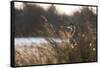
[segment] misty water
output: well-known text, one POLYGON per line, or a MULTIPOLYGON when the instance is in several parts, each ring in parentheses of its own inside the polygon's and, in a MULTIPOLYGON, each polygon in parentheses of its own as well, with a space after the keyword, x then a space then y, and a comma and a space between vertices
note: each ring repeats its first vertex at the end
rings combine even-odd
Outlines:
MULTIPOLYGON (((49 42, 48 43, 47 38, 39 37, 31 37, 29 38, 25 37, 27 38, 24 37, 22 38, 15 38, 15 46, 18 45, 28 45, 28 46, 32 44, 40 45, 43 44, 48 44, 49 42)), ((69 42, 69 40, 67 39, 55 38, 48 38, 48 39, 53 41, 57 43, 62 43, 64 41, 69 42)))

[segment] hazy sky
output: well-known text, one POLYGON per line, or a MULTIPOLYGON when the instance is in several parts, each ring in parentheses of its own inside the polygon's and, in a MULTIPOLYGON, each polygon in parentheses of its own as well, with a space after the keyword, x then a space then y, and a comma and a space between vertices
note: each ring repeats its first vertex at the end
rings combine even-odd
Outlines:
MULTIPOLYGON (((76 11, 79 11, 80 10, 82 6, 78 6, 68 5, 56 5, 58 4, 54 5, 59 13, 64 14, 62 13, 66 14, 71 15, 76 11)), ((57 0, 59 1, 55 0, 30 0, 33 1, 39 1, 43 2, 41 1, 50 2, 55 2, 66 3, 66 1, 70 1, 68 0, 57 0), (62 2, 60 2, 60 1, 61 1, 62 2)), ((16 2, 15 5, 15 7, 19 9, 23 9, 23 4, 20 2, 16 2)), ((42 7, 46 10, 48 7, 49 6, 52 4, 44 4, 36 3, 36 5, 40 5, 42 7)), ((96 13, 96 7, 92 7, 94 12, 96 13)), ((25 1, 26 0, 24 0, 24 1, 25 1)), ((76 0, 74 0, 74 1, 75 1, 76 0)), ((89 0, 87 0, 87 1, 88 1, 89 0)), ((91 7, 90 6, 90 8, 91 8, 91 7)))

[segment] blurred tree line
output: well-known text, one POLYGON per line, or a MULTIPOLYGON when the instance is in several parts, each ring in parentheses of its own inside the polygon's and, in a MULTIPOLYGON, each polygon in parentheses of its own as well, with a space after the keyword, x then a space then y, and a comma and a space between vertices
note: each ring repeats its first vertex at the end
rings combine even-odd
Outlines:
POLYGON ((54 37, 56 34, 53 33, 57 33, 53 31, 57 30, 58 27, 62 25, 63 26, 65 24, 69 25, 67 24, 71 23, 70 20, 69 20, 67 15, 60 15, 57 11, 54 5, 51 5, 47 10, 46 12, 42 7, 32 4, 34 5, 26 4, 24 4, 24 8, 23 10, 19 10, 15 8, 15 36, 18 37, 40 37, 38 36, 42 37, 40 36, 54 37), (51 33, 53 34, 50 34, 51 33))
POLYGON ((94 13, 92 8, 90 8, 87 6, 83 6, 81 10, 79 11, 81 12, 76 11, 73 15, 69 16, 65 14, 59 14, 54 5, 52 5, 46 10, 45 11, 42 7, 32 4, 24 4, 24 8, 23 10, 19 10, 15 8, 15 37, 60 37, 58 32, 59 32, 60 29, 63 32, 68 30, 63 28, 63 27, 68 25, 73 24, 75 27, 75 32, 72 38, 73 40, 72 42, 74 46, 74 50, 73 48, 72 50, 69 55, 70 55, 70 61, 73 62, 81 62, 98 61, 96 60, 97 58, 97 54, 96 52, 97 46, 96 47, 97 43, 96 44, 97 37, 96 39, 97 31, 97 14, 94 13), (64 29, 61 29, 62 28, 64 29))

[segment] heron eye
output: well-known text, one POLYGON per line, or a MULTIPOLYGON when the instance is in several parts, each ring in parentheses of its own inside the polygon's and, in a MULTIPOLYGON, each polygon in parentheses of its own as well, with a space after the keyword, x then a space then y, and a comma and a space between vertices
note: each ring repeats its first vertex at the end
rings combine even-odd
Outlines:
POLYGON ((72 31, 72 28, 68 26, 69 27, 65 27, 64 29, 69 32, 72 31))

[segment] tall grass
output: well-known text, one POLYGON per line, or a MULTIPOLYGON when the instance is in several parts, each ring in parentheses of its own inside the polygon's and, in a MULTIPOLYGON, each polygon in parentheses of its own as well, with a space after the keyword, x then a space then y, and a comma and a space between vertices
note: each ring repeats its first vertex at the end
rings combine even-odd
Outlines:
POLYGON ((65 63, 69 63, 70 62, 69 59, 69 55, 71 48, 69 44, 64 43, 58 44, 55 42, 56 43, 41 44, 41 46, 37 46, 34 44, 33 44, 30 46, 26 45, 22 45, 22 46, 17 45, 15 51, 15 62, 17 66, 28 65, 33 65, 48 64, 52 64, 65 63))

